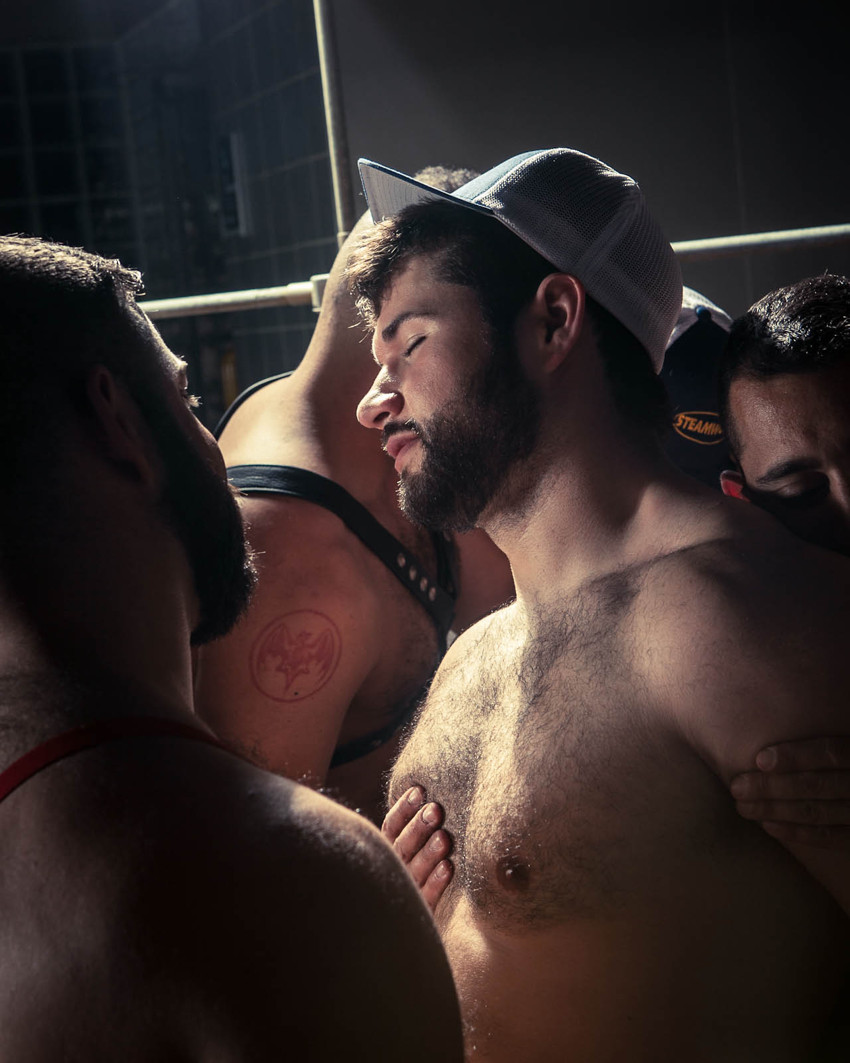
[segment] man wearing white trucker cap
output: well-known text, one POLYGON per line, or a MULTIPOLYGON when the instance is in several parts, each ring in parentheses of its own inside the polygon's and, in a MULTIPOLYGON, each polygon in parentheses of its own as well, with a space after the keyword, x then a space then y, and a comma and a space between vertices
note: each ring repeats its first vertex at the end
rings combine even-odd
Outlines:
POLYGON ((386 830, 432 906, 459 987, 469 1057, 482 1060, 779 1061, 811 1059, 836 1033, 836 1003, 850 955, 846 917, 850 877, 840 854, 786 849, 736 813, 726 785, 769 742, 817 733, 847 733, 846 700, 850 671, 842 630, 850 580, 845 564, 796 540, 754 508, 737 505, 674 469, 660 453, 658 429, 669 417, 655 374, 681 305, 677 262, 634 181, 578 151, 557 149, 518 155, 447 196, 374 163, 360 163, 375 225, 351 260, 351 286, 370 325, 378 374, 357 412, 362 423, 379 430, 399 473, 401 506, 412 519, 443 530, 482 526, 511 561, 517 600, 466 631, 450 648, 391 776, 386 830), (424 879, 414 857, 442 805, 446 826, 432 835, 438 846, 454 841, 454 876, 444 860, 424 879))

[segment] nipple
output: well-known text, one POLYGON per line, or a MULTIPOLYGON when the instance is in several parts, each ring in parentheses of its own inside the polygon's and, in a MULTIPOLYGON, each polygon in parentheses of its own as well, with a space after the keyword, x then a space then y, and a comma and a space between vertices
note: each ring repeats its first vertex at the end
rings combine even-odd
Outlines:
POLYGON ((524 892, 529 888, 531 880, 531 866, 516 855, 510 855, 499 858, 496 867, 497 882, 505 889, 512 892, 524 892))

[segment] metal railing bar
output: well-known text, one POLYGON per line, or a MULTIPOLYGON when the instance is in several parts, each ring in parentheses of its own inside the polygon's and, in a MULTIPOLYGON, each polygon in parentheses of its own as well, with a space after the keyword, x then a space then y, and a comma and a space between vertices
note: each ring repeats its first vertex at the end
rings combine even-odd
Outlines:
POLYGON ((693 260, 743 252, 771 251, 801 245, 809 246, 843 242, 850 239, 850 224, 838 224, 800 229, 795 229, 673 242, 672 247, 682 260, 693 260))
MULTIPOLYGON (((280 306, 312 305, 315 310, 319 308, 327 274, 318 274, 303 282, 295 282, 281 286, 157 300, 142 301, 138 305, 153 319, 162 319, 230 312, 280 306)), ((746 252, 774 251, 797 246, 819 246, 850 241, 850 223, 824 226, 674 242, 672 246, 682 261, 690 261, 746 252)))
POLYGON ((311 305, 314 301, 313 295, 315 287, 313 281, 295 282, 282 286, 155 300, 141 300, 138 305, 153 319, 164 319, 284 306, 311 305))

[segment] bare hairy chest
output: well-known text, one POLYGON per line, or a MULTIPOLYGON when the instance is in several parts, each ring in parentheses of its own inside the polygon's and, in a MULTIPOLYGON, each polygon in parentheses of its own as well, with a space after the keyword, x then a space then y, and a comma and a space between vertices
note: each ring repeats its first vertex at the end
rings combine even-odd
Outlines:
POLYGON ((617 903, 618 893, 634 892, 670 832, 671 818, 680 818, 684 791, 698 804, 700 790, 712 786, 700 767, 694 780, 689 751, 659 721, 634 661, 638 650, 627 614, 601 616, 585 610, 552 623, 547 630, 530 632, 506 609, 464 653, 441 669, 415 729, 396 764, 391 784, 391 799, 415 781, 446 807, 446 826, 455 839, 455 891, 462 891, 490 916, 511 921, 519 910, 523 922, 543 922, 617 903))

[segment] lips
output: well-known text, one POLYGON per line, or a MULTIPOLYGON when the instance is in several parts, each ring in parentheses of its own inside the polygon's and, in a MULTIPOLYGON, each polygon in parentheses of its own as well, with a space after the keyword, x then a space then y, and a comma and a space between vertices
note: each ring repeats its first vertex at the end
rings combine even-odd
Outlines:
POLYGON ((403 431, 391 435, 385 444, 384 448, 386 452, 394 461, 396 471, 400 472, 403 457, 419 439, 416 433, 403 431))

